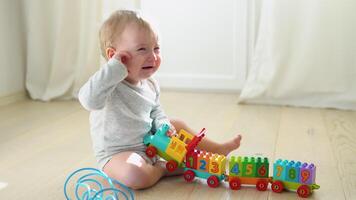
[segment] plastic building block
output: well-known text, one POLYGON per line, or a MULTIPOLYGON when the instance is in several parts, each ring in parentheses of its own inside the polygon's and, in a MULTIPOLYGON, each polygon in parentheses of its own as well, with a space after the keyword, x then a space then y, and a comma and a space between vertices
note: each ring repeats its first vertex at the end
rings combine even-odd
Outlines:
POLYGON ((291 161, 287 163, 286 167, 286 171, 287 175, 285 180, 287 181, 294 182, 299 182, 299 178, 300 168, 301 162, 298 161, 298 162, 291 161))
POLYGON ((186 144, 189 144, 192 140, 194 136, 194 135, 188 132, 183 129, 182 128, 179 132, 177 137, 186 144))
POLYGON ((179 163, 181 163, 183 160, 187 152, 186 148, 184 147, 186 146, 184 142, 180 141, 176 136, 172 137, 165 152, 175 160, 179 163))
POLYGON ((268 158, 263 158, 263 161, 262 158, 258 157, 257 159, 256 166, 256 177, 267 178, 269 174, 269 163, 268 158))
POLYGON ((212 154, 209 152, 204 151, 200 151, 200 152, 197 157, 198 158, 197 161, 197 169, 204 172, 209 172, 209 166, 210 158, 212 154))
POLYGON ((277 159, 279 160, 275 161, 273 168, 273 179, 276 180, 286 180, 287 173, 286 168, 288 161, 289 160, 284 160, 284 161, 281 159, 277 159))
POLYGON ((256 165, 255 158, 253 157, 244 157, 242 163, 242 176, 245 177, 255 177, 256 175, 256 165))
POLYGON ((223 175, 221 174, 225 173, 226 167, 226 157, 224 155, 214 154, 210 157, 209 168, 209 173, 216 175, 223 175))
POLYGON ((241 157, 232 156, 230 159, 229 164, 229 175, 232 176, 241 176, 242 172, 242 166, 241 157))
POLYGON ((316 166, 315 168, 314 164, 303 163, 300 168, 299 181, 300 183, 310 185, 308 184, 313 184, 315 183, 316 171, 316 166))
POLYGON ((193 151, 191 151, 187 153, 185 163, 187 168, 198 169, 197 166, 198 155, 200 152, 200 151, 196 149, 193 151))

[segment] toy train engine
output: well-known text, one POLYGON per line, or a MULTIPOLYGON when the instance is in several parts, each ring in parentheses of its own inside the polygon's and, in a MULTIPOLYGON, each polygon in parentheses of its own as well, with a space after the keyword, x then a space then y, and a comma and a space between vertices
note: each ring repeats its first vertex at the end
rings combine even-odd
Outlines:
POLYGON ((166 134, 169 129, 169 125, 164 124, 157 130, 155 134, 146 134, 144 138, 144 144, 148 146, 146 150, 146 155, 150 157, 154 157, 158 154, 161 157, 167 161, 166 167, 168 171, 173 171, 179 167, 184 167, 184 159, 189 149, 195 148, 195 147, 204 135, 205 129, 203 129, 201 134, 197 136, 191 134, 182 129, 180 130, 178 134, 171 137, 168 137, 166 134))

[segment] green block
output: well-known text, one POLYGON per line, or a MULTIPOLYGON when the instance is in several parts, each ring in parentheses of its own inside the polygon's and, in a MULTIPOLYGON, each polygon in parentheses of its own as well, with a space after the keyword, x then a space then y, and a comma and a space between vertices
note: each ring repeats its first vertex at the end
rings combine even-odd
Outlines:
POLYGON ((255 177, 256 175, 256 162, 254 157, 244 157, 242 160, 242 176, 245 177, 255 177))
POLYGON ((267 157, 266 159, 266 157, 262 159, 263 158, 258 157, 257 159, 256 166, 256 177, 267 178, 269 173, 269 162, 267 157))
POLYGON ((242 165, 241 161, 241 157, 237 157, 233 156, 230 158, 229 165, 229 174, 233 176, 241 176, 242 165))

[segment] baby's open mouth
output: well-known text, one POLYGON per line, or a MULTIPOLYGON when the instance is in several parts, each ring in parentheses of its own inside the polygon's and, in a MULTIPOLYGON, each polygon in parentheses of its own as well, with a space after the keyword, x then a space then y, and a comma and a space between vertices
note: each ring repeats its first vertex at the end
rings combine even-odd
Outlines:
POLYGON ((146 67, 142 67, 142 69, 150 69, 154 67, 152 66, 144 66, 146 67))

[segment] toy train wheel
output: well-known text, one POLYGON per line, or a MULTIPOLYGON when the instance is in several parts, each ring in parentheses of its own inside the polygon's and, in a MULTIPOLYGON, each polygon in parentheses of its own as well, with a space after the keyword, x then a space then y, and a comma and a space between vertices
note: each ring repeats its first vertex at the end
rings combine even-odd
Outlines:
POLYGON ((211 176, 207 179, 207 183, 209 187, 215 188, 218 187, 219 183, 219 181, 218 177, 217 177, 213 175, 211 176))
POLYGON ((193 181, 195 177, 195 173, 191 170, 188 170, 184 172, 184 179, 188 182, 192 182, 193 181))
POLYGON ((176 170, 178 166, 177 162, 173 160, 171 160, 167 162, 166 165, 166 169, 170 172, 172 172, 176 170))
POLYGON ((298 196, 303 198, 307 198, 311 193, 311 192, 310 188, 306 185, 302 185, 298 187, 297 192, 298 196))
POLYGON ((268 186, 268 182, 265 180, 258 180, 256 184, 256 189, 260 191, 266 191, 268 186))
POLYGON ((241 187, 241 182, 239 178, 234 178, 229 181, 229 185, 232 190, 239 190, 241 187))
POLYGON ((157 154, 157 150, 154 146, 150 146, 148 147, 147 147, 146 151, 146 155, 151 158, 152 158, 157 154))
POLYGON ((283 191, 284 187, 282 182, 280 181, 276 181, 272 183, 272 191, 277 193, 281 193, 283 191))

